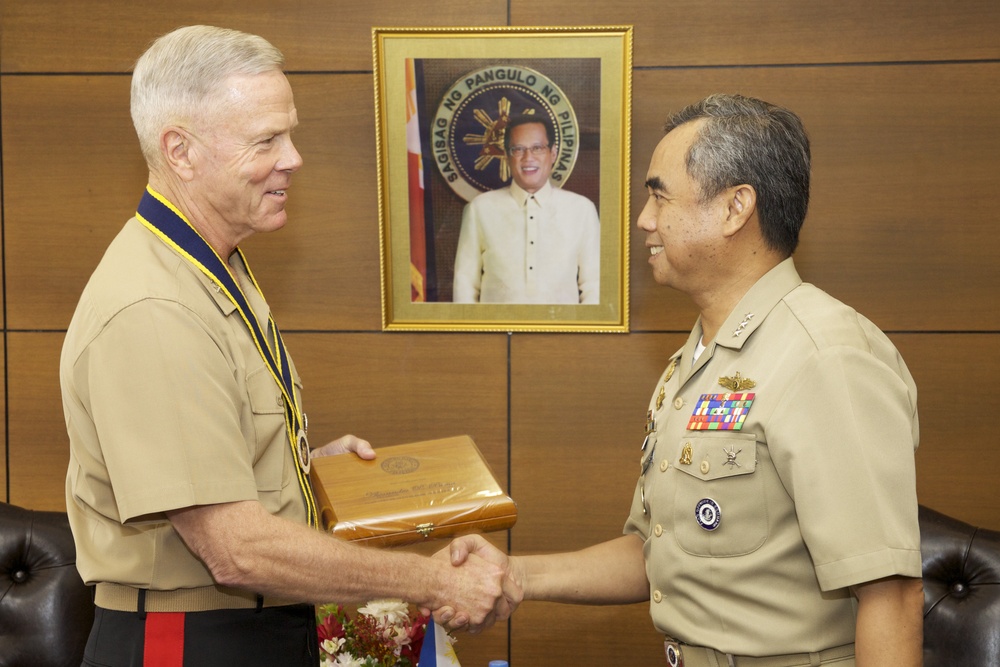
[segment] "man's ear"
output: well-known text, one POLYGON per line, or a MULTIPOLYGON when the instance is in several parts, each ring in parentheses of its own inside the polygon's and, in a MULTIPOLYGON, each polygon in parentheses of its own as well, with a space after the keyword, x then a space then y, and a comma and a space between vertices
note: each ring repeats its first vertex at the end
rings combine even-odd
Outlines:
POLYGON ((728 189, 726 193, 726 200, 727 212, 724 227, 725 236, 731 236, 742 230, 750 219, 754 216, 756 209, 756 191, 751 185, 743 184, 728 189))
POLYGON ((164 129, 160 136, 160 149, 167 167, 184 181, 190 181, 194 174, 193 159, 191 137, 184 130, 174 127, 164 129))

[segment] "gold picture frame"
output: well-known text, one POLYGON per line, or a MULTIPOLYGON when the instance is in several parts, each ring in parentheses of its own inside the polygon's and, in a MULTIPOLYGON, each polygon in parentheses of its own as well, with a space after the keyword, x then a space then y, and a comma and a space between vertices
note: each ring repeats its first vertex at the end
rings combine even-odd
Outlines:
MULTIPOLYGON (((373 28, 373 42, 381 267, 382 326, 384 330, 628 332, 628 268, 632 26, 577 27, 373 28), (469 261, 454 270, 464 208, 479 194, 506 187, 514 176, 502 141, 506 122, 518 114, 548 116, 554 132, 550 180, 564 202, 575 192, 564 212, 586 197, 595 206, 599 223, 584 215, 563 216, 561 224, 568 230, 579 219, 590 219, 589 228, 599 230, 599 272, 594 259, 585 274, 600 277, 583 287, 584 268, 567 265, 577 258, 549 259, 553 284, 542 283, 538 295, 511 297, 517 303, 454 302, 452 295, 468 300, 468 291, 453 278, 468 275, 469 261), (585 303, 556 300, 580 298, 585 303)), ((567 250, 575 240, 515 260, 523 264, 512 274, 536 275, 525 270, 567 250)), ((485 289, 472 298, 495 299, 485 289)), ((549 146, 535 144, 536 152, 549 146)), ((507 243, 505 231, 498 238, 507 243)))

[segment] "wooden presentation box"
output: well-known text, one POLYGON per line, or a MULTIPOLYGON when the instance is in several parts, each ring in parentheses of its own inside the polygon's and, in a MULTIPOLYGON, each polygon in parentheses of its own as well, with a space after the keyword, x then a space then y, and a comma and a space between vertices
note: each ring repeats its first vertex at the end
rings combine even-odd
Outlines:
POLYGON ((352 454, 314 458, 311 463, 311 478, 323 527, 338 538, 375 546, 394 546, 467 533, 506 530, 515 524, 517 516, 516 504, 502 490, 478 448, 468 435, 379 448, 375 461, 366 461, 352 454))

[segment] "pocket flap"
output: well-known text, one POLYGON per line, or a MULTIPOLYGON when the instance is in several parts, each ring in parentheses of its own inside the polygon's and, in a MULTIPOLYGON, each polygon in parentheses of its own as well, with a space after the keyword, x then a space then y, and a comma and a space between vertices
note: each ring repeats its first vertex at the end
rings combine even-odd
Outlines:
POLYGON ((680 457, 675 463, 676 469, 697 479, 709 481, 754 473, 756 465, 756 437, 750 433, 741 436, 729 435, 720 436, 699 434, 695 436, 688 434, 680 443, 680 457))
POLYGON ((268 368, 262 366, 247 375, 247 389, 252 411, 256 414, 283 414, 285 409, 282 392, 268 368))

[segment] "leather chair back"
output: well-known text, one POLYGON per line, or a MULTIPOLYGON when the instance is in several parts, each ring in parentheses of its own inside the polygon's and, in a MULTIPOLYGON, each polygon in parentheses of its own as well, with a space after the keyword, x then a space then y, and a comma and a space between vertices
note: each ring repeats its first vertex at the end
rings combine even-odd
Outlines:
POLYGON ((0 667, 79 667, 94 615, 91 589, 84 585, 75 567, 75 548, 66 513, 28 510, 0 502, 0 667))
POLYGON ((1000 665, 1000 532, 981 529, 922 506, 919 510, 925 603, 924 620, 924 667, 980 667, 1000 665))

